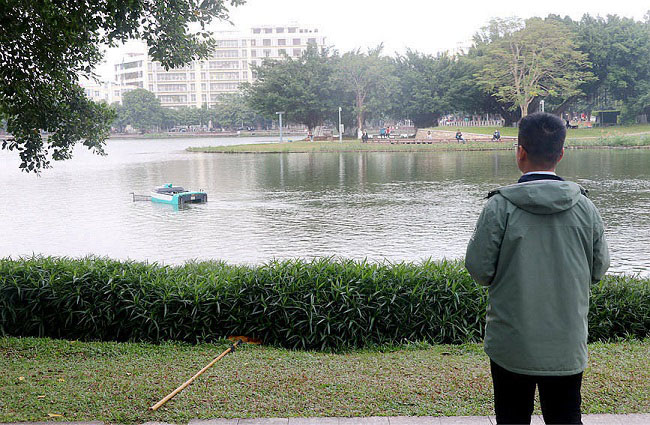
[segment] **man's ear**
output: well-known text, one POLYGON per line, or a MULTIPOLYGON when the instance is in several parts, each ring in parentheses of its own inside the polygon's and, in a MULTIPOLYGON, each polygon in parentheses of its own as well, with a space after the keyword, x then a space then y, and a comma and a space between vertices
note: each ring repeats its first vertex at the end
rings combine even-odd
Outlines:
POLYGON ((516 156, 519 162, 521 162, 525 160, 527 156, 527 153, 525 149, 520 145, 518 145, 516 149, 516 156))
POLYGON ((557 161, 558 164, 563 157, 564 153, 564 149, 563 147, 559 157, 557 161))

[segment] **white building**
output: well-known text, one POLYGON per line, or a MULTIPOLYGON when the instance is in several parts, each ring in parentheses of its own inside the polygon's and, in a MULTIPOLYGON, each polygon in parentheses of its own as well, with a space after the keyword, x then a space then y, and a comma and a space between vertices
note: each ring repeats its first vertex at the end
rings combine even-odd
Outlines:
POLYGON ((105 102, 109 104, 122 101, 119 88, 114 82, 98 82, 87 80, 80 81, 80 85, 84 90, 86 97, 96 102, 105 102))
POLYGON ((159 62, 154 62, 144 53, 129 53, 123 56, 122 61, 115 65, 115 85, 113 92, 113 97, 119 100, 124 92, 136 88, 144 88, 154 93, 160 100, 163 107, 172 107, 212 105, 218 102, 221 95, 238 91, 240 83, 252 82, 255 77, 251 69, 251 64, 259 65, 264 58, 279 59, 286 57, 298 57, 312 43, 322 50, 325 46, 325 37, 316 29, 302 27, 296 24, 281 26, 260 26, 252 28, 247 33, 233 32, 225 32, 215 33, 217 47, 208 59, 193 62, 181 68, 165 70, 159 62))

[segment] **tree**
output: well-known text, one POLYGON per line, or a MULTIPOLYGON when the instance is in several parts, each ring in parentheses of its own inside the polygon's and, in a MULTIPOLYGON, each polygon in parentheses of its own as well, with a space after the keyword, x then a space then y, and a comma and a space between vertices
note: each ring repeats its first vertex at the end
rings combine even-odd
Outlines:
POLYGON ((226 128, 255 127, 263 121, 263 118, 254 111, 248 104, 245 97, 240 93, 226 94, 219 97, 218 102, 212 107, 214 123, 222 127, 226 128))
POLYGON ((366 55, 358 50, 345 53, 338 61, 334 75, 335 83, 341 84, 342 91, 351 93, 354 100, 353 106, 356 117, 356 126, 359 130, 363 128, 368 115, 378 116, 388 112, 390 108, 389 98, 397 83, 393 63, 389 58, 380 56, 384 45, 380 45, 373 49, 369 49, 366 55))
POLYGON ((119 121, 124 125, 130 125, 134 128, 138 129, 142 132, 155 129, 161 126, 163 119, 163 110, 159 99, 152 93, 144 89, 137 89, 126 92, 122 97, 122 102, 123 106, 119 111, 124 115, 119 117, 119 121))
POLYGON ((584 90, 587 95, 587 105, 593 108, 612 107, 611 103, 621 102, 627 114, 633 116, 644 112, 648 103, 643 101, 648 94, 647 88, 650 84, 650 24, 647 20, 643 22, 637 22, 632 19, 610 15, 605 18, 586 15, 579 21, 575 23, 574 27, 582 49, 588 56, 589 61, 593 64, 593 72, 597 78, 585 85, 584 90))
POLYGON ((266 60, 259 66, 254 66, 253 70, 257 76, 257 80, 251 84, 244 84, 243 88, 248 104, 256 111, 266 118, 275 119, 277 111, 284 111, 287 122, 292 122, 306 125, 310 131, 320 125, 338 109, 332 95, 335 89, 329 83, 332 79, 333 68, 331 59, 327 50, 320 52, 316 46, 309 46, 298 59, 287 58, 282 60, 266 60))
POLYGON ((517 19, 494 21, 479 39, 492 38, 487 45, 481 69, 476 75, 477 83, 486 91, 492 94, 500 101, 505 103, 509 102, 520 108, 522 116, 526 116, 530 105, 537 97, 552 96, 566 99, 581 93, 580 86, 594 78, 588 70, 590 65, 585 54, 578 50, 573 34, 565 24, 556 20, 542 20, 538 18, 531 18, 524 23, 517 19))
POLYGON ((7 121, 7 129, 14 137, 13 141, 3 143, 1 148, 19 152, 21 160, 21 168, 28 171, 37 171, 50 165, 50 159, 59 160, 70 158, 73 145, 79 142, 98 153, 103 153, 103 144, 115 115, 108 105, 94 103, 87 99, 78 84, 79 77, 94 78, 93 69, 102 59, 102 44, 113 46, 128 39, 142 39, 146 41, 152 58, 161 62, 167 68, 177 66, 208 54, 214 44, 204 26, 213 19, 228 19, 227 3, 233 6, 243 4, 245 0, 166 0, 132 1, 110 0, 99 1, 65 0, 58 1, 4 0, 2 6, 2 23, 0 29, 0 118, 7 121), (189 32, 189 24, 198 24, 200 31, 193 33, 189 32), (40 131, 50 132, 49 137, 43 138, 40 131))
POLYGON ((399 87, 392 102, 394 110, 392 115, 406 117, 412 120, 417 128, 437 125, 438 119, 445 113, 453 111, 452 100, 449 95, 449 89, 452 75, 451 71, 455 60, 447 54, 440 54, 436 56, 428 55, 408 50, 404 56, 398 56, 396 60, 396 73, 399 83, 399 87))

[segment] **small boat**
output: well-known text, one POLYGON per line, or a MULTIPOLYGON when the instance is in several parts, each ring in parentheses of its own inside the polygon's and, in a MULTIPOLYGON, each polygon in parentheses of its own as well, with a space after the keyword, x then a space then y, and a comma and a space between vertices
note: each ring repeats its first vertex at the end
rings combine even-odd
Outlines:
POLYGON ((161 203, 170 204, 178 206, 182 206, 189 203, 203 203, 207 202, 207 195, 205 192, 197 191, 189 191, 179 186, 174 186, 171 184, 166 184, 162 186, 154 188, 151 192, 151 201, 161 203))

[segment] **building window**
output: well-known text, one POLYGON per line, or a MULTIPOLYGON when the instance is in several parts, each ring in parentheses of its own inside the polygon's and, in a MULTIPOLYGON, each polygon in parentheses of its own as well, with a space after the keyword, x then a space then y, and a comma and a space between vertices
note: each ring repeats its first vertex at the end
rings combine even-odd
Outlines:
POLYGON ((247 56, 247 50, 243 50, 242 49, 241 54, 242 52, 241 57, 246 58, 247 56))
POLYGON ((239 78, 239 73, 237 72, 214 72, 210 74, 210 79, 213 80, 238 80, 239 78))
POLYGON ((195 94, 191 94, 191 102, 196 102, 196 96, 195 94))
POLYGON ((276 29, 276 33, 284 33, 284 29, 285 30, 283 27, 279 27, 277 28, 276 29))
POLYGON ((286 49, 278 49, 278 56, 282 56, 286 55, 286 49))
POLYGON ((157 80, 160 81, 179 81, 186 80, 187 76, 187 74, 183 72, 184 73, 175 73, 169 72, 171 73, 158 73, 157 76, 157 80))
POLYGON ((291 28, 288 28, 288 33, 296 33, 297 28, 293 27, 289 27, 291 28))
POLYGON ((206 91, 207 89, 206 83, 202 83, 201 86, 202 91, 206 91))
POLYGON ((266 49, 262 52, 264 53, 264 57, 268 58, 269 57, 271 56, 271 51, 270 49, 266 49))
POLYGON ((217 46, 221 48, 229 47, 238 47, 238 40, 218 40, 217 42, 217 46))
POLYGON ((213 91, 222 91, 235 90, 239 87, 239 83, 211 83, 210 88, 213 91))
POLYGON ((185 95, 162 95, 158 97, 160 98, 161 103, 186 103, 187 101, 187 96, 185 95))
POLYGON ((254 39, 250 41, 251 48, 252 47, 256 46, 256 39, 255 41, 254 39))
POLYGON ((191 83, 190 86, 190 91, 195 91, 195 83, 191 83))
POLYGON ((238 61, 210 61, 209 64, 209 68, 212 69, 237 69, 238 67, 238 61))
POLYGON ((183 92, 187 91, 187 85, 185 84, 158 84, 158 92, 183 92))
POLYGON ((253 28, 253 33, 255 34, 259 34, 261 33, 261 29, 259 28, 253 28))
POLYGON ((239 51, 237 50, 216 50, 214 56, 217 58, 234 58, 238 57, 239 51))
POLYGON ((271 46, 271 39, 263 39, 263 46, 271 46))
POLYGON ((207 100, 207 96, 206 94, 202 94, 202 101, 204 104, 207 100))
POLYGON ((242 61, 242 69, 248 69, 248 62, 246 61, 242 61))
POLYGON ((316 44, 316 38, 309 38, 308 40, 308 44, 316 44))
POLYGON ((254 48, 252 51, 251 49, 251 57, 253 57, 253 58, 257 56, 257 52, 254 48))
POLYGON ((241 39, 241 45, 242 47, 246 47, 247 45, 247 40, 243 39, 242 41, 241 39))
POLYGON ((201 75, 201 80, 206 80, 207 78, 207 74, 204 72, 202 72, 201 75))
POLYGON ((264 31, 264 33, 268 34, 272 33, 272 28, 265 28, 264 31))
POLYGON ((301 43, 301 39, 299 38, 295 38, 293 39, 293 43, 294 47, 296 45, 300 45, 301 43))
POLYGON ((277 40, 278 46, 286 46, 286 39, 279 39, 277 40))
POLYGON ((299 57, 301 54, 301 49, 293 49, 293 56, 295 57, 299 57))

